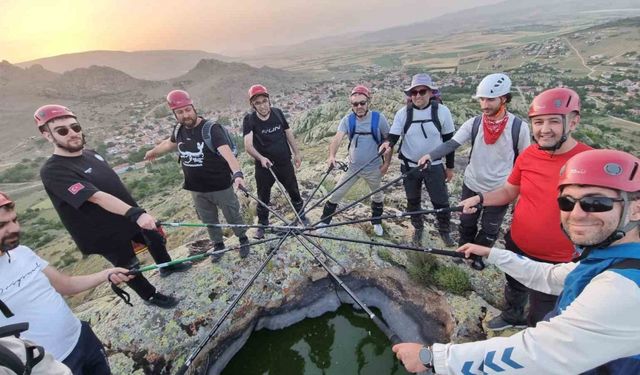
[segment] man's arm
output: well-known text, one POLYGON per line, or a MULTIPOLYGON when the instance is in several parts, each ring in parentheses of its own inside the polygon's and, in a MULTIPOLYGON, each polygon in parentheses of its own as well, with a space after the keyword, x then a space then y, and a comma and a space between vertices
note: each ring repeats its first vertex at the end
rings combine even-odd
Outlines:
MULTIPOLYGON (((88 201, 95 204, 112 213, 123 216, 127 216, 127 213, 131 213, 130 211, 133 207, 116 197, 106 192, 98 191, 91 196, 88 201)), ((136 214, 135 223, 144 229, 151 230, 156 230, 156 220, 150 215, 146 213, 136 214)))
MULTIPOLYGON (((220 154, 225 160, 229 166, 230 170, 234 175, 237 173, 242 173, 239 163, 228 144, 225 144, 218 147, 217 149, 220 154)), ((239 176, 233 179, 234 184, 236 184, 236 187, 246 187, 244 182, 244 178, 239 176)))
POLYGON ((51 266, 46 266, 43 271, 56 291, 65 296, 73 295, 93 288, 103 283, 108 281, 109 274, 112 282, 117 284, 131 280, 134 276, 130 276, 126 275, 127 269, 117 267, 104 270, 93 274, 77 276, 69 276, 60 272, 55 268, 51 266))
POLYGON ((330 165, 334 165, 335 167, 335 158, 337 154, 338 149, 346 133, 338 130, 332 139, 331 142, 329 146, 329 156, 327 160, 327 164, 330 165))
POLYGON ((177 144, 173 142, 168 138, 159 143, 152 149, 148 151, 145 155, 144 160, 152 160, 168 152, 177 150, 177 144))
POLYGON ((297 146, 297 143, 294 136, 293 131, 289 128, 285 130, 285 134, 287 139, 287 141, 293 152, 294 160, 294 162, 296 166, 296 168, 299 168, 301 164, 302 158, 302 156, 297 146))
POLYGON ((475 213, 477 209, 476 206, 481 203, 484 206, 497 206, 506 205, 515 200, 518 196, 521 188, 517 185, 513 185, 508 182, 506 182, 501 188, 485 193, 471 197, 461 201, 459 205, 464 206, 463 213, 468 214, 475 213))

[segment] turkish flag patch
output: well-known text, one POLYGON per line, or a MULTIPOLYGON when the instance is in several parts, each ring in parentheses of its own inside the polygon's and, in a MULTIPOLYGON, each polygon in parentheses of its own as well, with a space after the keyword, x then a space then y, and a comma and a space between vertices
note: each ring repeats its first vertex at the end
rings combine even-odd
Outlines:
POLYGON ((81 182, 80 184, 79 182, 72 185, 68 188, 68 190, 71 194, 75 195, 79 192, 85 188, 85 187, 81 182))

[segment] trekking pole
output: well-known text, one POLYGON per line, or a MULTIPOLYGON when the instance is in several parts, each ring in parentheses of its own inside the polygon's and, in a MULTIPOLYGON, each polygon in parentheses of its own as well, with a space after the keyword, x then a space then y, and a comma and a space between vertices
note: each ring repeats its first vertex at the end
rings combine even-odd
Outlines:
POLYGON ((443 212, 458 212, 463 210, 463 206, 456 206, 454 207, 447 207, 429 210, 422 210, 407 212, 399 212, 395 214, 391 214, 374 217, 360 219, 356 219, 348 221, 339 222, 327 224, 323 225, 322 228, 327 228, 345 225, 360 223, 378 219, 389 219, 400 218, 406 216, 428 214, 435 214, 443 212))
POLYGON ((203 223, 196 223, 174 222, 160 222, 157 224, 170 227, 201 227, 228 228, 270 228, 284 230, 297 230, 304 229, 304 227, 296 226, 281 226, 273 225, 251 224, 235 224, 221 223, 217 224, 203 223))
POLYGON ((268 168, 275 181, 275 182, 279 189, 281 193, 285 198, 292 209, 297 219, 300 224, 304 225, 301 216, 298 212, 293 204, 293 203, 286 190, 282 184, 278 179, 272 168, 272 166, 269 166, 268 168))
POLYGON ((302 205, 301 212, 305 212, 304 211, 306 207, 313 197, 317 191, 318 191, 322 184, 328 176, 329 175, 332 170, 333 172, 334 166, 330 165, 320 181, 316 186, 312 193, 310 195, 306 202, 302 205))
MULTIPOLYGON (((403 342, 398 335, 387 325, 378 318, 356 295, 322 260, 306 245, 301 240, 301 243, 306 250, 320 263, 325 270, 338 284, 356 303, 360 308, 366 312, 369 317, 374 323, 389 339, 393 345, 403 342)), ((319 247, 318 249, 324 254, 326 255, 326 251, 325 251, 319 247)))
POLYGON ((396 178, 387 183, 372 191, 368 194, 355 201, 341 209, 323 218, 319 221, 310 226, 315 227, 323 221, 345 211, 346 210, 354 206, 362 201, 394 184, 400 180, 406 177, 406 176, 419 168, 423 168, 420 166, 416 166, 406 171, 396 178))
MULTIPOLYGON (((278 218, 286 223, 286 221, 281 215, 271 208, 265 203, 263 202, 257 197, 248 191, 249 190, 244 189, 245 194, 253 199, 259 204, 264 207, 278 218)), ((338 261, 332 256, 331 255, 327 253, 326 255, 343 269, 346 270, 346 268, 338 261)), ((305 238, 311 242, 311 241, 305 234, 300 231, 297 231, 296 234, 301 234, 299 235, 305 236, 305 238)))
POLYGON ((292 231, 291 229, 285 235, 280 238, 280 240, 273 250, 269 254, 265 260, 244 286, 240 293, 238 295, 227 308, 204 340, 202 340, 194 351, 188 357, 182 367, 178 370, 177 375, 185 375, 193 361, 200 353, 213 337, 234 308, 269 262, 275 255, 292 231))
MULTIPOLYGON (((212 250, 199 254, 183 258, 177 259, 171 261, 158 264, 154 264, 146 266, 136 269, 132 269, 127 273, 130 275, 141 274, 139 273, 147 272, 152 270, 164 268, 183 263, 188 261, 192 261, 201 259, 211 255, 222 254, 226 252, 238 249, 241 246, 239 245, 230 246, 226 248, 218 250, 212 250)), ((251 246, 273 241, 281 238, 281 236, 274 237, 250 242, 247 245, 251 246)))
MULTIPOLYGON (((464 253, 448 250, 437 249, 428 247, 423 248, 405 245, 401 245, 389 243, 385 243, 353 239, 333 236, 308 233, 307 236, 317 238, 363 244, 373 246, 396 248, 396 249, 413 251, 433 254, 466 259, 464 253)), ((472 262, 471 267, 477 270, 481 270, 485 267, 481 257, 477 256, 478 257, 471 257, 472 262)))
POLYGON ((350 180, 355 177, 370 164, 382 156, 385 152, 378 152, 375 157, 370 160, 358 169, 350 176, 336 186, 328 193, 323 197, 312 205, 312 206, 301 214, 305 215, 320 204, 330 196, 336 191, 350 180))

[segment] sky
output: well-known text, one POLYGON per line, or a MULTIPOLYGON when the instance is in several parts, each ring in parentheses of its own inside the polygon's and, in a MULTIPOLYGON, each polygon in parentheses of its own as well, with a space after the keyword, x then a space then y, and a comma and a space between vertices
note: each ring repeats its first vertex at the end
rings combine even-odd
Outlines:
POLYGON ((439 1, 417 0, 364 0, 360 1, 332 0, 313 1, 309 0, 133 0, 0 0, 0 59, 15 63, 62 54, 94 50, 120 50, 125 51, 167 49, 194 49, 232 55, 259 47, 291 44, 310 39, 353 32, 378 30, 383 28, 409 24, 468 8, 497 3, 503 0, 457 0, 439 1))

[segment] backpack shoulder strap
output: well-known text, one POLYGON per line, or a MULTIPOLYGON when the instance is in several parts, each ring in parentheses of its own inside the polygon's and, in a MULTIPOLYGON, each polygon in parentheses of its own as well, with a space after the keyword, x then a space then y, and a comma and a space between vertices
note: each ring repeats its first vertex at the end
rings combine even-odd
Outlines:
POLYGON ((181 128, 181 124, 179 123, 178 122, 174 128, 173 135, 173 137, 176 141, 177 144, 177 139, 179 132, 181 128))
POLYGON ((215 150, 212 143, 211 131, 213 124, 210 120, 208 120, 203 124, 202 131, 202 137, 208 149, 212 151, 213 153, 217 153, 217 152, 216 148, 215 150))
POLYGON ((473 121, 471 133, 471 147, 469 157, 470 160, 471 156, 475 142, 477 135, 478 137, 479 129, 482 120, 482 116, 476 116, 473 121))
POLYGON ((282 124, 284 125, 285 119, 284 120, 284 115, 279 108, 272 107, 271 111, 282 124))
POLYGON ((408 103, 406 107, 406 117, 405 124, 403 130, 403 137, 405 136, 409 129, 412 123, 413 119, 413 107, 412 103, 408 103))
POLYGON ((25 374, 25 365, 17 354, 16 354, 8 348, 0 341, 0 366, 5 367, 16 373, 20 375, 25 374))
POLYGON ((379 129, 379 127, 380 113, 376 111, 372 111, 371 124, 371 132, 372 136, 378 145, 382 144, 381 143, 381 135, 379 129))
POLYGON ((520 132, 522 121, 519 117, 515 116, 514 119, 512 126, 512 140, 513 144, 514 160, 514 165, 516 159, 519 155, 519 146, 518 148, 520 132))
POLYGON ((353 112, 349 115, 348 120, 348 132, 349 140, 351 141, 353 138, 355 133, 356 125, 356 117, 354 113, 353 112))
POLYGON ((442 135, 442 125, 438 116, 438 111, 439 107, 438 100, 434 99, 432 99, 430 103, 431 109, 431 119, 440 134, 442 135))
POLYGON ((640 270, 640 259, 625 259, 625 260, 618 262, 607 268, 608 269, 636 269, 640 270))

